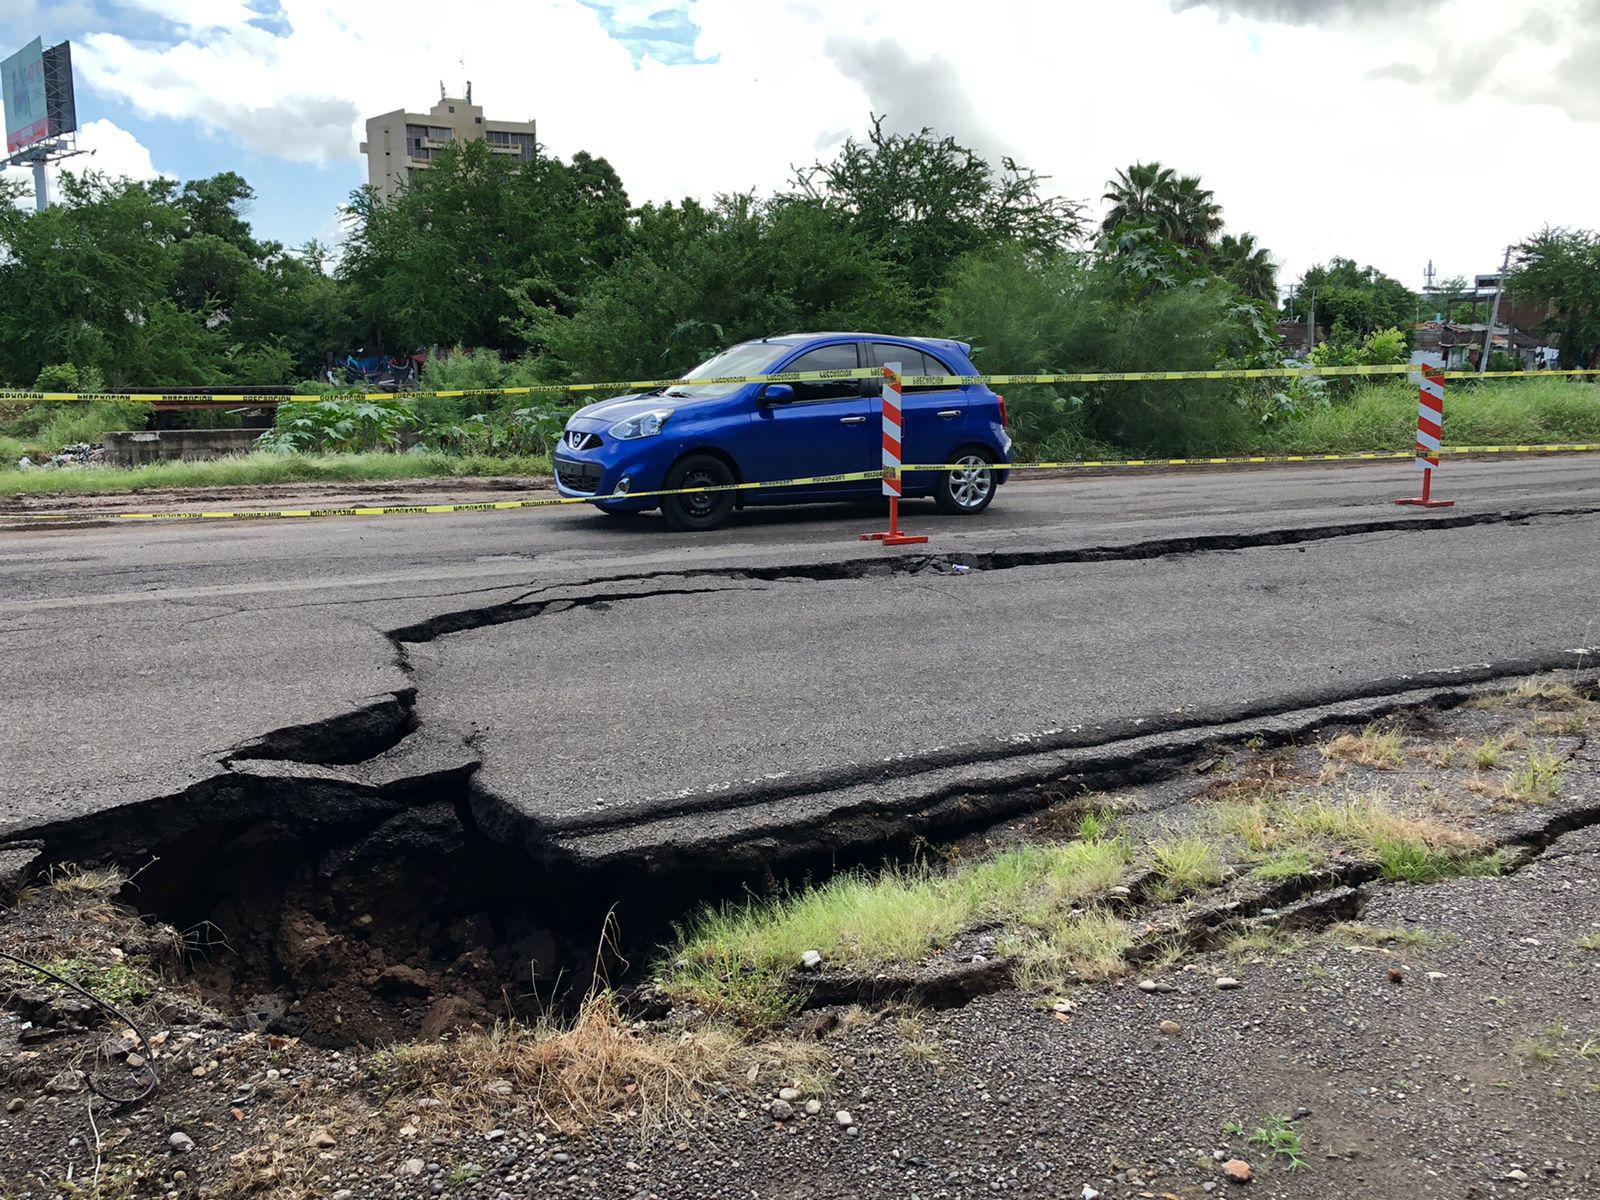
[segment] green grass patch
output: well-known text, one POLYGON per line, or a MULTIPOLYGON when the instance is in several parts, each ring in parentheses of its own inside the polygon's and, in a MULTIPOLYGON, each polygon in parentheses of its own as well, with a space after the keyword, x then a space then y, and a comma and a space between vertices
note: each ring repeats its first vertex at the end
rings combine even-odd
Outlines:
POLYGON ((876 875, 857 873, 838 876, 805 892, 704 911, 684 929, 660 976, 668 994, 749 1025, 768 1025, 791 1012, 796 1001, 786 979, 807 950, 817 950, 829 965, 865 966, 918 963, 962 929, 981 920, 996 920, 1052 932, 1070 907, 1119 883, 1126 873, 1128 850, 1120 841, 1110 840, 1017 848, 940 873, 923 864, 887 870, 876 875))
MULTIPOLYGON (((118 960, 100 961, 83 955, 46 961, 44 967, 76 983, 101 999, 117 1007, 135 1006, 149 1000, 155 993, 159 982, 150 971, 147 960, 136 956, 118 960)), ((60 987, 47 981, 47 986, 60 987)))
POLYGON ((1330 940, 1346 945, 1372 946, 1376 947, 1395 946, 1412 949, 1421 949, 1436 945, 1440 935, 1426 929, 1376 926, 1360 922, 1339 922, 1329 928, 1325 936, 1330 940))
POLYGON ((1555 799, 1560 789, 1561 776, 1565 767, 1564 759, 1560 755, 1543 753, 1536 748, 1530 748, 1525 758, 1512 772, 1506 786, 1506 794, 1511 799, 1530 804, 1546 804, 1555 799))
POLYGON ((1576 943, 1578 948, 1587 951, 1600 952, 1600 931, 1595 931, 1579 938, 1576 943))
POLYGON ((1212 839, 1197 834, 1154 841, 1150 846, 1151 863, 1168 895, 1178 895, 1216 884, 1227 876, 1228 870, 1220 855, 1218 847, 1212 839))
POLYGON ((203 461, 162 462, 134 468, 101 468, 0 470, 0 496, 59 493, 72 494, 102 494, 146 490, 307 483, 347 483, 414 479, 548 476, 550 460, 543 456, 509 457, 423 453, 276 454, 259 452, 203 461))
POLYGON ((1252 1129, 1239 1122, 1228 1122, 1223 1128, 1225 1133, 1243 1139, 1247 1144, 1261 1147, 1270 1153, 1273 1159, 1282 1161, 1289 1171, 1296 1171, 1307 1165, 1303 1156, 1303 1137, 1287 1118, 1279 1116, 1269 1116, 1252 1129))
POLYGON ((1326 859, 1314 854, 1306 847, 1291 846, 1270 853, 1252 869, 1251 874, 1258 878, 1273 882, 1304 878, 1318 874, 1326 866, 1326 859))
POLYGON ((1045 928, 1024 928, 1009 935, 1002 943, 1002 950, 1019 958, 1018 982, 1023 988, 1060 991, 1073 982, 1107 979, 1120 974, 1126 967, 1126 954, 1133 942, 1133 935, 1128 923, 1097 908, 1069 914, 1045 928))
MULTIPOLYGON (((1590 442, 1600 439, 1600 386, 1558 378, 1447 384, 1447 446, 1503 444, 1590 442)), ((1407 381, 1359 387, 1350 399, 1312 410, 1268 429, 1249 451, 1271 453, 1338 452, 1369 450, 1409 450, 1414 443, 1417 389, 1407 381)))

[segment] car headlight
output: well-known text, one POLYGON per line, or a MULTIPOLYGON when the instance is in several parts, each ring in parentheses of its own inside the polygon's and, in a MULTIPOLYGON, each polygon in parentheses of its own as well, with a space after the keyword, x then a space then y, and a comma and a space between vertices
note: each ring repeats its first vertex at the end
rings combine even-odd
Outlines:
POLYGON ((646 412, 626 419, 612 426, 609 432, 612 437, 619 440, 631 440, 656 435, 661 431, 664 422, 673 412, 669 407, 646 412))

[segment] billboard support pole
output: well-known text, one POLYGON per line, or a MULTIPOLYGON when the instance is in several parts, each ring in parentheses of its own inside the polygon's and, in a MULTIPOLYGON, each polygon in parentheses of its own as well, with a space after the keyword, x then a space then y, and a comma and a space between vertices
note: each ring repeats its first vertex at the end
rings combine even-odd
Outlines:
POLYGON ((43 213, 49 204, 47 165, 46 161, 42 156, 34 159, 33 165, 34 190, 36 205, 36 213, 43 213))

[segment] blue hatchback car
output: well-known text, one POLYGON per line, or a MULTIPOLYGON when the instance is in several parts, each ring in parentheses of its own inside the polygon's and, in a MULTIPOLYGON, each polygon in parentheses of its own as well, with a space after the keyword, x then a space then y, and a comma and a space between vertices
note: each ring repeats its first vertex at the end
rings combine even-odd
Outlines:
MULTIPOLYGON (((678 386, 602 401, 579 410, 569 420, 553 458, 558 491, 569 497, 600 496, 871 471, 881 468, 882 386, 877 378, 838 381, 678 386)), ((945 513, 973 515, 985 510, 1003 481, 1012 446, 1002 398, 982 384, 904 388, 902 462, 960 464, 958 471, 907 473, 902 484, 905 497, 931 496, 945 513)), ((866 368, 898 362, 904 375, 973 375, 969 345, 955 341, 862 333, 810 333, 768 338, 736 345, 688 372, 685 379, 866 368)), ((880 480, 596 501, 608 513, 642 512, 659 506, 671 527, 688 532, 719 528, 739 506, 867 499, 882 492, 880 480)))

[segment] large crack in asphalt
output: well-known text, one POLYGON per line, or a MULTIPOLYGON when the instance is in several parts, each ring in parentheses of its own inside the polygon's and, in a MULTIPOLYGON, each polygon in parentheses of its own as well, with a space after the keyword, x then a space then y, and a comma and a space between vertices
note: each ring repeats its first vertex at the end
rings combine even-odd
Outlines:
MULTIPOLYGON (((227 920, 238 965, 215 982, 235 997, 253 987, 299 999, 306 1028, 339 1004, 335 980, 360 973, 363 993, 400 1007, 419 990, 469 995, 492 1011, 491 982, 534 996, 553 974, 593 966, 595 933, 619 904, 633 921, 626 947, 646 949, 680 916, 765 878, 820 876, 899 851, 915 838, 972 829, 1079 794, 1161 778, 1222 743, 1288 741, 1328 726, 1460 702, 1509 679, 1555 670, 1593 670, 1600 647, 1580 647, 1292 693, 1249 703, 1147 715, 929 749, 925 752, 642 800, 542 826, 474 782, 480 763, 469 732, 418 718, 416 686, 377 696, 338 717, 268 732, 219 756, 220 771, 177 792, 21 832, 42 863, 113 861, 138 869, 139 906, 192 930, 227 920), (390 968, 424 962, 427 983, 390 968), (340 949, 307 954, 309 944, 340 949)), ((1371 534, 1588 516, 1600 507, 1382 520, 1066 549, 853 559, 829 564, 671 569, 531 587, 509 600, 438 615, 388 631, 399 666, 411 671, 410 647, 473 629, 591 606, 755 588, 776 582, 849 580, 967 568, 993 571, 1240 550, 1371 534)), ((337 1036, 390 1037, 398 1027, 390 1015, 337 1036)))

